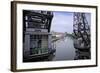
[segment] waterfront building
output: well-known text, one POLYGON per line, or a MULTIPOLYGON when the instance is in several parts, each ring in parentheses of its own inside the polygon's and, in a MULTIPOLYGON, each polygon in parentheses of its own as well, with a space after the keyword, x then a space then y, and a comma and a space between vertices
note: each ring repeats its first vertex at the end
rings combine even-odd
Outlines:
POLYGON ((52 49, 51 41, 51 37, 50 30, 51 22, 53 17, 53 13, 49 11, 32 10, 31 10, 23 10, 23 54, 25 59, 30 57, 31 56, 35 56, 33 57, 40 56, 43 54, 47 54, 50 53, 53 48, 52 49))

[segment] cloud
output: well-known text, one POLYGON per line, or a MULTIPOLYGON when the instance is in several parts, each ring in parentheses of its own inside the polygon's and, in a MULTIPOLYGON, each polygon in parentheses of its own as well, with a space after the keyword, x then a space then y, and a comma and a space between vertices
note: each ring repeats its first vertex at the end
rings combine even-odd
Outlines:
POLYGON ((52 31, 61 32, 67 32, 72 33, 73 31, 72 27, 73 29, 73 13, 63 12, 55 12, 53 13, 54 15, 51 26, 51 31, 54 30, 52 31))
MULTIPOLYGON (((54 15, 51 26, 51 31, 61 32, 65 32, 72 33, 73 31, 73 12, 53 12, 54 15)), ((84 14, 86 15, 86 18, 90 26, 91 22, 90 24, 91 20, 91 14, 89 13, 84 14)))

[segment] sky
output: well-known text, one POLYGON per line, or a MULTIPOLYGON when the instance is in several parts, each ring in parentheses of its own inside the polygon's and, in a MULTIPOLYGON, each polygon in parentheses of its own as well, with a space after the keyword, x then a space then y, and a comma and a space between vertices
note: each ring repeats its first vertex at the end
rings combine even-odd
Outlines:
MULTIPOLYGON (((52 20, 51 29, 51 31, 59 32, 63 32, 64 34, 64 32, 73 33, 73 12, 53 12, 54 16, 52 20)), ((90 13, 86 13, 86 17, 90 25, 90 15, 91 17, 90 13)))

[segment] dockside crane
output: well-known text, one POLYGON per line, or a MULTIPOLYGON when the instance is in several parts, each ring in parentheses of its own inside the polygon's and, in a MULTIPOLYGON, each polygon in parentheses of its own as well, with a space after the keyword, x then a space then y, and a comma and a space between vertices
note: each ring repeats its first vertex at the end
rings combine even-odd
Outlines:
POLYGON ((90 57, 90 41, 91 43, 90 38, 90 23, 89 25, 86 17, 86 14, 85 13, 75 12, 73 16, 74 20, 73 18, 73 29, 74 35, 76 38, 75 42, 74 40, 74 45, 75 49, 77 49, 76 53, 78 54, 76 56, 75 59, 86 59, 84 58, 89 59, 90 57))

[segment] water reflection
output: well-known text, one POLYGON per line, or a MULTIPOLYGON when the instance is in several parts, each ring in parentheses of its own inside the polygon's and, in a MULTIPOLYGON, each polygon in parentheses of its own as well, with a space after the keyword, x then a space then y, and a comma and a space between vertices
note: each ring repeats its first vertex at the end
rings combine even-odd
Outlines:
POLYGON ((56 41, 55 43, 54 41, 54 43, 56 47, 55 46, 56 50, 55 57, 52 58, 53 61, 64 60, 74 60, 75 54, 75 49, 73 45, 73 40, 75 40, 70 37, 65 37, 61 39, 56 41))

